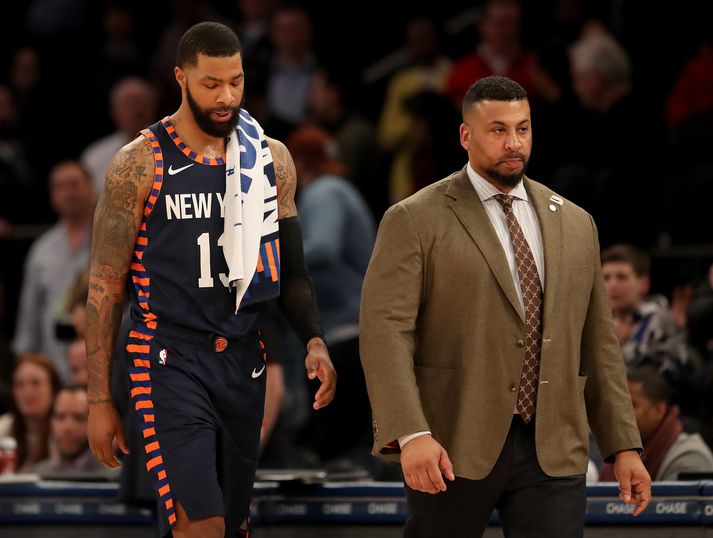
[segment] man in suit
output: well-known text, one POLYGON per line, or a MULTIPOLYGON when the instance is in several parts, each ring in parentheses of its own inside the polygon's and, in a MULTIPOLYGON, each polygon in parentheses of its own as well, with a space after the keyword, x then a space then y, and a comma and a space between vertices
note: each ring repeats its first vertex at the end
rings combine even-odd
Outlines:
POLYGON ((464 98, 460 140, 470 159, 466 167, 390 208, 382 220, 362 292, 360 350, 374 417, 374 454, 402 462, 410 515, 405 531, 406 538, 481 536, 493 510, 497 507, 506 536, 569 537, 582 536, 586 505, 585 476, 588 460, 588 433, 592 429, 604 458, 614 463, 623 501, 635 505, 634 516, 643 511, 651 499, 650 479, 639 457, 641 445, 601 274, 596 226, 585 211, 524 176, 532 141, 529 104, 523 87, 504 77, 487 77, 473 84, 464 98))

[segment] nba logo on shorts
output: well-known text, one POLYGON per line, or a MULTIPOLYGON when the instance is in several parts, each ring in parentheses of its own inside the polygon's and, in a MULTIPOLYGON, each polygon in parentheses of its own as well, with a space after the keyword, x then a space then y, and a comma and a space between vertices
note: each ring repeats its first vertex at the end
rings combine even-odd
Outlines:
POLYGON ((162 349, 159 354, 159 364, 164 365, 166 365, 167 351, 166 349, 162 349))

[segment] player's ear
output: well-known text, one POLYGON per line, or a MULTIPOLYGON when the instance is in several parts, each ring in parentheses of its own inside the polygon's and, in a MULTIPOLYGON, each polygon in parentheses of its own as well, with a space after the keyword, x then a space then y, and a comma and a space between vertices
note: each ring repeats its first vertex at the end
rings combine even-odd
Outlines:
POLYGON ((182 89, 185 89, 186 85, 186 76, 184 71, 179 67, 175 67, 174 70, 174 74, 177 81, 179 85, 182 89))

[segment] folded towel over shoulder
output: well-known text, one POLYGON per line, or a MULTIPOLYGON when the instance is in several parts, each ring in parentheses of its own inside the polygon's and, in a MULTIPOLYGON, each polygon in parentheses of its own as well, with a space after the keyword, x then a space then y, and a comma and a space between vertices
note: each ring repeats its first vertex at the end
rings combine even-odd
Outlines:
POLYGON ((277 216, 277 194, 271 153, 262 128, 246 111, 241 110, 236 132, 228 137, 226 145, 226 183, 223 250, 229 271, 228 278, 230 288, 236 289, 236 314, 250 285, 255 279, 256 271, 270 273, 268 281, 272 289, 262 296, 261 301, 279 293, 279 270, 274 267, 279 264, 279 248, 277 216), (263 263, 260 257, 269 253, 270 263, 263 263))

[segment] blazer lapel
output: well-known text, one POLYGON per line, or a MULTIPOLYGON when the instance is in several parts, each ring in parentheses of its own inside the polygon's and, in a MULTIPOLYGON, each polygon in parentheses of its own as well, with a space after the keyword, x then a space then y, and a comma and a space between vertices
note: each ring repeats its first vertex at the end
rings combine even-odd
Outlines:
POLYGON ((537 215, 539 221, 542 237, 544 251, 545 273, 543 331, 548 329, 548 323, 553 317, 556 298, 556 293, 561 275, 562 241, 561 205, 551 200, 553 192, 541 185, 525 178, 524 184, 537 215), (555 207, 554 211, 550 210, 550 206, 555 207))
POLYGON ((521 320, 525 322, 512 277, 504 251, 485 209, 469 179, 465 167, 458 173, 453 178, 445 193, 454 200, 449 205, 481 252, 505 295, 521 320))

